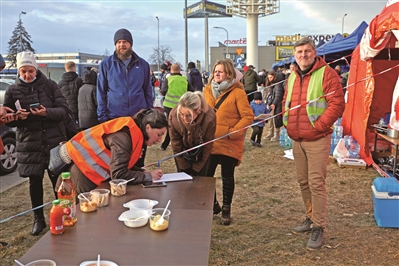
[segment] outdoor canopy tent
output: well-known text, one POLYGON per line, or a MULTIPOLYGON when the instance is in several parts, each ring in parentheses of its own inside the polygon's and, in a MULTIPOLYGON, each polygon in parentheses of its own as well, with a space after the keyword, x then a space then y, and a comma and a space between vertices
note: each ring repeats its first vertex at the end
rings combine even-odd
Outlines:
POLYGON ((399 0, 389 0, 383 10, 371 21, 369 26, 366 30, 360 43, 353 52, 351 61, 347 92, 348 99, 342 119, 342 124, 345 135, 351 135, 357 140, 360 145, 360 155, 366 162, 370 166, 373 162, 370 149, 374 140, 374 131, 371 125, 378 123, 381 118, 385 118, 386 114, 390 114, 393 96, 393 92, 399 76, 399 48, 394 46, 399 38, 399 0))
POLYGON ((330 62, 340 58, 344 56, 350 55, 359 43, 363 35, 364 31, 367 27, 367 23, 363 21, 350 35, 345 38, 339 33, 323 45, 316 49, 317 55, 322 56, 327 61, 325 62, 330 62))

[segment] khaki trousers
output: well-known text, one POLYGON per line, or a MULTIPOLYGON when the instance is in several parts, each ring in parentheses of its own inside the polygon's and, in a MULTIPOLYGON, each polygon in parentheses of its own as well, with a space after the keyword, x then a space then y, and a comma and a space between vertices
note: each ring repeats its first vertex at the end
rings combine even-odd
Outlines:
POLYGON ((297 174, 297 178, 306 210, 306 216, 310 218, 316 226, 326 227, 326 206, 327 202, 326 183, 327 166, 328 164, 331 141, 331 135, 329 135, 315 141, 306 142, 304 141, 301 142, 293 141, 293 153, 297 174))

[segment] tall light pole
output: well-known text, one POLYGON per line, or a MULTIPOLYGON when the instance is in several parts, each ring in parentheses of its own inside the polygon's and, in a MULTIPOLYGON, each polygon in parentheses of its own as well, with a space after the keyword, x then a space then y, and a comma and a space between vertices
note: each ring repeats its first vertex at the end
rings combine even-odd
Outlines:
POLYGON ((347 16, 347 14, 344 14, 344 15, 342 19, 342 35, 344 32, 344 20, 345 16, 347 16))
POLYGON ((216 26, 215 26, 212 28, 220 29, 224 30, 226 32, 227 36, 226 51, 226 59, 229 53, 228 50, 229 41, 228 32, 225 28, 216 26))
POLYGON ((22 25, 21 18, 21 14, 27 14, 26 12, 22 11, 21 12, 19 15, 19 27, 20 25, 19 34, 19 49, 20 47, 19 51, 20 50, 19 52, 22 52, 22 36, 21 29, 22 25))
POLYGON ((158 24, 158 41, 157 56, 158 56, 157 60, 158 70, 158 77, 160 77, 160 65, 159 50, 160 49, 159 42, 159 18, 157 15, 156 17, 158 24))

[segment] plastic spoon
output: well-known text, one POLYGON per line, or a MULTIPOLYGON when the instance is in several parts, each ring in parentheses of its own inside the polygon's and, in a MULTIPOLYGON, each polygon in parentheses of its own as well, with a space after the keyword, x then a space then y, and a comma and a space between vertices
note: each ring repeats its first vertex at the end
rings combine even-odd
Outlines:
POLYGON ((135 178, 130 179, 125 181, 123 181, 117 184, 119 186, 127 183, 131 181, 135 180, 135 178))
POLYGON ((97 265, 98 266, 100 266, 100 254, 98 254, 97 265))
POLYGON ((84 195, 83 193, 79 194, 86 200, 87 200, 90 205, 93 206, 90 200, 85 196, 84 195))
POLYGON ((163 225, 164 219, 165 218, 163 218, 170 203, 170 200, 169 200, 160 218, 156 223, 157 226, 161 225, 162 223, 163 225))
POLYGON ((26 266, 20 262, 19 261, 15 259, 14 261, 19 265, 22 266, 26 266))

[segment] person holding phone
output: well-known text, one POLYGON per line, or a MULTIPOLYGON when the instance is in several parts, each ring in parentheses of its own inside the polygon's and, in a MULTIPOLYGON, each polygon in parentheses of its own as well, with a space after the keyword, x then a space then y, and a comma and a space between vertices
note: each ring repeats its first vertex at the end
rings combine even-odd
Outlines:
MULTIPOLYGON (((109 179, 134 179, 130 184, 137 184, 160 179, 163 174, 161 169, 157 169, 150 171, 146 171, 136 165, 137 161, 143 157, 143 149, 147 146, 151 146, 160 142, 167 129, 167 122, 165 114, 156 109, 143 109, 132 117, 129 116, 116 118, 105 122, 80 132, 64 145, 67 154, 73 162, 70 168, 71 180, 78 194, 90 191, 96 188, 100 183, 109 179), (83 143, 89 143, 92 145, 80 145, 83 143)), ((57 188, 61 183, 61 176, 57 182, 57 188)))
MULTIPOLYGON (((206 102, 202 92, 197 91, 195 92, 187 92, 182 95, 178 104, 171 110, 168 121, 172 149, 175 154, 210 141, 214 138, 216 127, 216 116, 214 111, 206 102)), ((193 176, 206 176, 212 147, 211 143, 175 157, 177 171, 186 173, 193 176)))
MULTIPOLYGON (((48 79, 37 67, 35 56, 33 52, 28 51, 18 53, 16 57, 17 61, 18 77, 15 82, 6 89, 4 100, 4 106, 17 113, 13 121, 7 121, 7 126, 12 127, 17 127, 17 159, 19 175, 25 178, 29 178, 29 191, 32 207, 33 208, 43 205, 43 184, 44 172, 48 167, 50 156, 50 150, 60 144, 59 143, 67 140, 65 127, 63 121, 68 107, 65 99, 57 84, 53 81, 48 79)), ((34 211, 34 222, 32 230, 32 235, 39 235, 46 226, 45 220, 43 212, 43 208, 39 208, 34 211)), ((52 183, 54 187, 58 177, 50 177, 52 183)))
MULTIPOLYGON (((0 106, 0 126, 13 121, 16 119, 16 115, 11 108, 0 106)), ((0 154, 2 154, 4 150, 4 146, 1 137, 0 138, 0 154)))

